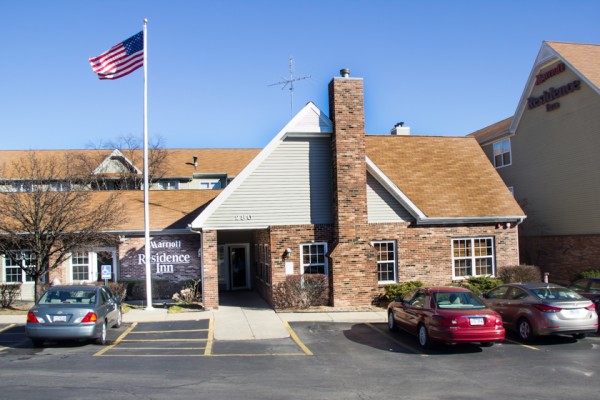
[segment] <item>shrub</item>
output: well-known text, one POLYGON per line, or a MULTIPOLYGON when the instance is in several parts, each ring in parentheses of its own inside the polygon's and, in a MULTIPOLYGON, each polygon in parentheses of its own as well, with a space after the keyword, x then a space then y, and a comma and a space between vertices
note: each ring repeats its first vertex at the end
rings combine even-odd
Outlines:
POLYGON ((407 282, 387 285, 386 284, 385 288, 385 296, 389 301, 393 301, 398 298, 401 298, 403 295, 412 290, 423 286, 423 283, 420 281, 411 281, 407 282))
POLYGON ((173 294, 172 299, 178 303, 190 304, 196 301, 201 299, 201 279, 196 280, 191 280, 180 282, 186 286, 177 293, 173 294))
POLYGON ((530 282, 541 282, 542 278, 541 271, 538 266, 530 265, 519 265, 517 266, 501 267, 498 271, 498 278, 502 280, 504 284, 505 283, 530 282))
MULTIPOLYGON (((166 280, 162 280, 152 279, 152 296, 153 300, 162 299, 170 299, 176 293, 185 287, 183 282, 190 282, 188 281, 174 282, 166 280)), ((146 300, 147 295, 146 292, 146 282, 143 280, 132 280, 128 281, 120 281, 125 286, 128 300, 146 300)))
POLYGON ((464 281, 460 281, 453 284, 455 286, 467 288, 473 292, 478 295, 482 293, 492 289, 502 284, 502 280, 495 278, 487 276, 481 276, 479 277, 469 277, 464 281))
POLYGON ((589 269, 591 270, 587 270, 580 273, 579 277, 582 278, 600 278, 600 269, 589 269))
POLYGON ((329 294, 328 280, 326 276, 321 274, 307 274, 305 275, 288 275, 285 281, 274 285, 273 288, 273 306, 278 309, 301 308, 306 308, 314 306, 327 305, 329 294))
POLYGON ((11 307, 15 300, 20 296, 21 290, 21 284, 6 284, 2 283, 4 284, 0 284, 0 304, 2 308, 6 308, 11 307))
MULTIPOLYGON (((109 281, 107 286, 113 295, 120 295, 123 302, 126 298, 128 285, 126 282, 117 282, 109 281)), ((97 287, 98 286, 102 286, 105 284, 102 282, 96 282, 97 287)))

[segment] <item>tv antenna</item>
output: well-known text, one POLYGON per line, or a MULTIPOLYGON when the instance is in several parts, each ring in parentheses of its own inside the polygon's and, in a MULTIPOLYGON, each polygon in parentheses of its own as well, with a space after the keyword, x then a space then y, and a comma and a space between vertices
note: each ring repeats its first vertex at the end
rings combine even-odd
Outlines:
POLYGON ((310 79, 311 75, 294 78, 294 58, 290 57, 289 63, 290 75, 290 79, 281 78, 284 80, 268 85, 269 86, 284 85, 280 88, 282 90, 289 86, 290 96, 290 113, 293 117, 293 102, 294 82, 306 79, 310 79))

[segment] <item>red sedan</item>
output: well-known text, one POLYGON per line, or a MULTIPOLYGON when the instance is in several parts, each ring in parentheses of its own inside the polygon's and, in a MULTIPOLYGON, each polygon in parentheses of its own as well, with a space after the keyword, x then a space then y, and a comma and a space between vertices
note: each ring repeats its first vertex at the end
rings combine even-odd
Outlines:
POLYGON ((502 319, 500 315, 486 306, 474 293, 466 289, 457 287, 425 287, 416 289, 390 303, 388 307, 388 326, 390 330, 402 329, 418 337, 419 345, 424 348, 430 347, 433 342, 457 343, 462 342, 476 342, 484 346, 490 346, 505 339, 505 334, 502 319))

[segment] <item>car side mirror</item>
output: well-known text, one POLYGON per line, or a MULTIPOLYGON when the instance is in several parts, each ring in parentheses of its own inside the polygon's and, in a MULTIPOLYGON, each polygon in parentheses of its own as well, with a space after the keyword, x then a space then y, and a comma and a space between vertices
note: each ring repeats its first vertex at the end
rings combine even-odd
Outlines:
POLYGON ((120 295, 115 295, 113 298, 116 303, 121 303, 122 299, 122 296, 120 295))

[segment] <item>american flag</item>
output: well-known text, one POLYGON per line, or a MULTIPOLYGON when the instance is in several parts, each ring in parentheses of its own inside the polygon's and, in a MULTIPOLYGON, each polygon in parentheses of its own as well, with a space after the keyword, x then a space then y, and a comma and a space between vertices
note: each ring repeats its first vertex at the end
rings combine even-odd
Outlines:
POLYGON ((107 51, 96 57, 90 57, 89 60, 93 70, 101 80, 112 80, 120 78, 129 74, 139 68, 143 66, 144 60, 143 33, 142 31, 114 46, 107 51))

